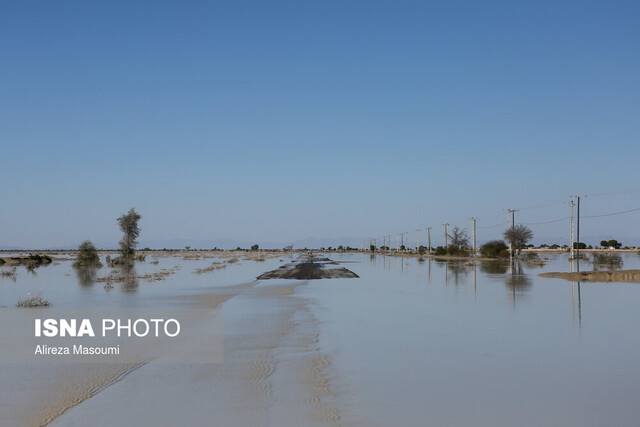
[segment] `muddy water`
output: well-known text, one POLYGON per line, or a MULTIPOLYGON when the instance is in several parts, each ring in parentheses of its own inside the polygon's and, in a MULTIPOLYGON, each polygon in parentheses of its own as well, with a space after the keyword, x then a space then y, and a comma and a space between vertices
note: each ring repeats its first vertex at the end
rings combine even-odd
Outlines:
MULTIPOLYGON (((52 425, 130 425, 563 425, 634 425, 639 417, 640 378, 635 365, 640 357, 640 336, 635 329, 640 320, 640 283, 579 283, 537 277, 538 272, 570 270, 565 255, 553 256, 545 266, 523 264, 513 267, 376 256, 329 255, 357 274, 360 279, 284 280, 253 280, 260 274, 291 260, 272 259, 264 262, 242 261, 210 274, 194 274, 195 269, 207 267, 212 260, 159 259, 159 264, 138 267, 150 271, 180 265, 177 273, 160 282, 140 282, 134 290, 116 286, 109 292, 99 283, 84 287, 63 263, 43 269, 35 276, 20 271, 15 282, 3 280, 0 294, 6 302, 27 289, 42 288, 58 306, 105 305, 109 306, 162 307, 177 304, 219 304, 224 313, 224 362, 216 364, 171 365, 149 362, 103 383, 80 371, 61 383, 54 371, 39 371, 37 389, 22 380, 27 369, 18 366, 2 377, 1 425, 37 425, 56 405, 47 405, 57 383, 83 391, 52 425)), ((639 268, 640 257, 626 254, 623 268, 639 268)))

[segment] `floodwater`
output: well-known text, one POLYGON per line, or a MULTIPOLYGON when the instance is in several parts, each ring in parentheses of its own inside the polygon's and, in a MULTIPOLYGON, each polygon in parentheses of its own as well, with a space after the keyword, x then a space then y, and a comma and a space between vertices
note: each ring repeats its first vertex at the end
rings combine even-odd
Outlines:
MULTIPOLYGON (((182 296, 222 292, 229 297, 223 302, 225 347, 223 363, 192 366, 146 363, 81 400, 52 422, 58 425, 140 425, 348 425, 523 426, 557 425, 569 426, 636 425, 640 415, 640 375, 637 365, 640 358, 640 309, 640 283, 581 283, 536 276, 545 271, 571 271, 566 255, 541 255, 550 258, 544 266, 522 263, 513 267, 484 262, 469 266, 467 262, 352 254, 327 254, 358 275, 360 279, 282 280, 254 281, 257 276, 292 260, 287 256, 259 262, 243 260, 211 273, 194 274, 216 259, 158 258, 158 264, 138 263, 137 274, 171 268, 176 272, 160 281, 117 284, 106 290, 103 283, 80 280, 68 261, 40 268, 33 275, 20 266, 16 279, 0 278, 0 304, 13 311, 16 300, 29 292, 42 292, 58 308, 141 308, 170 307, 182 296)), ((0 425, 18 425, 30 418, 13 410, 30 411, 33 393, 14 372, 0 377, 0 425)), ((640 268, 640 255, 625 254, 623 269, 640 268)), ((593 268, 588 262, 581 262, 581 271, 593 268)), ((19 373, 31 369, 20 365, 19 373)), ((109 274, 105 268, 97 276, 109 274)))

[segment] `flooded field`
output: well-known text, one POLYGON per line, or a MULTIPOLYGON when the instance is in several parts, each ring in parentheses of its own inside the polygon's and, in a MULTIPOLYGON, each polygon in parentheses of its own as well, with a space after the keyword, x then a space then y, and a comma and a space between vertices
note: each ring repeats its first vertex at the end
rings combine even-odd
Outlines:
MULTIPOLYGON (((522 262, 514 267, 490 262, 447 261, 362 254, 322 254, 360 277, 311 280, 255 280, 262 274, 293 262, 299 254, 281 255, 256 261, 240 256, 222 258, 181 252, 170 256, 149 257, 135 266, 135 279, 121 282, 108 279, 112 269, 104 267, 90 276, 76 271, 67 259, 31 270, 18 266, 14 276, 0 277, 0 307, 13 311, 19 297, 40 292, 58 309, 141 309, 204 306, 221 310, 224 315, 224 362, 207 364, 166 364, 150 361, 130 366, 0 364, 0 425, 85 425, 89 418, 92 425, 407 425, 485 426, 508 425, 635 425, 639 417, 640 375, 636 367, 640 355, 639 312, 640 283, 582 283, 537 276, 544 272, 571 271, 566 254, 542 255, 548 262, 522 262)), ((624 254, 624 269, 640 269, 640 255, 624 254)), ((594 266, 583 260, 580 270, 591 270, 594 266)))

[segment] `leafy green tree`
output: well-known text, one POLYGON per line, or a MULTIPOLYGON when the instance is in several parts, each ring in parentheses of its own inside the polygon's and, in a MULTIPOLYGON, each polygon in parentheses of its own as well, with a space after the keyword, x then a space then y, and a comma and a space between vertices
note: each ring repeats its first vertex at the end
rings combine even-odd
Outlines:
POLYGON ((123 239, 119 242, 121 255, 124 260, 130 263, 133 263, 135 255, 135 249, 138 243, 136 239, 137 239, 140 233, 140 229, 137 222, 142 218, 135 210, 135 208, 131 208, 128 212, 117 219, 121 230, 123 233, 123 239))
POLYGON ((257 244, 255 244, 251 246, 251 250, 253 251, 257 251, 259 249, 259 245, 257 244))
POLYGON ((616 240, 614 239, 610 240, 602 240, 599 244, 603 247, 612 247, 616 249, 620 249, 622 246, 622 244, 616 240))

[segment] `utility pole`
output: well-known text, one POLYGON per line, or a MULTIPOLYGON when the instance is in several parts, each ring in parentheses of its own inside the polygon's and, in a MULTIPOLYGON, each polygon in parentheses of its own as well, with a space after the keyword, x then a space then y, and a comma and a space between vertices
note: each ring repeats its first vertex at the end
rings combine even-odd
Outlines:
POLYGON ((431 231, 432 227, 430 226, 425 229, 428 231, 428 244, 429 254, 431 254, 431 231))
POLYGON ((405 250, 408 250, 409 248, 409 234, 407 230, 405 233, 406 237, 405 242, 405 250))
POLYGON ((420 234, 421 230, 419 229, 416 230, 417 234, 417 249, 419 252, 420 248, 420 234))
POLYGON ((575 203, 572 199, 569 204, 571 212, 570 221, 570 260, 572 261, 574 258, 574 207, 575 203))
POLYGON ((577 218, 576 239, 577 240, 576 251, 575 256, 577 260, 577 264, 578 270, 579 272, 579 260, 580 254, 579 256, 580 242, 580 204, 581 198, 585 198, 588 196, 580 196, 576 195, 571 197, 577 199, 577 218))
POLYGON ((399 249, 399 245, 398 236, 396 233, 396 251, 400 250, 399 249))
MULTIPOLYGON (((506 210, 508 217, 508 221, 509 225, 508 228, 509 228, 513 231, 515 227, 515 218, 514 213, 518 211, 520 211, 516 209, 508 209, 506 210)), ((514 250, 511 239, 510 239, 509 243, 510 255, 510 261, 513 261, 513 250, 514 250)))
POLYGON ((449 247, 448 246, 448 241, 449 237, 448 232, 448 228, 450 224, 446 223, 447 224, 442 224, 445 228, 445 248, 449 247))
POLYGON ((472 244, 473 256, 475 256, 476 252, 476 219, 473 217, 470 218, 470 219, 472 223, 472 244))

